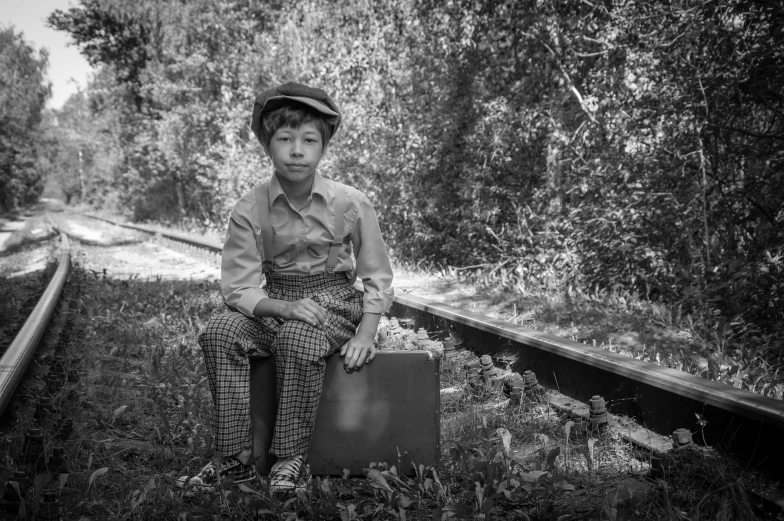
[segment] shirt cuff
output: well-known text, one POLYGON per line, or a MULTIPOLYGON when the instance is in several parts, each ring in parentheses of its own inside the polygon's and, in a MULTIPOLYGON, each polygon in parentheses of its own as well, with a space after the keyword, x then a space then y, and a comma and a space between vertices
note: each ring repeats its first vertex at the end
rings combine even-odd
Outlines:
POLYGON ((377 313, 381 314, 387 312, 393 303, 394 293, 393 287, 385 290, 377 292, 365 292, 363 295, 363 312, 372 313, 377 313))
POLYGON ((255 308, 259 301, 265 298, 268 298, 266 291, 260 288, 249 288, 244 291, 237 304, 237 309, 244 314, 250 317, 253 317, 255 308))

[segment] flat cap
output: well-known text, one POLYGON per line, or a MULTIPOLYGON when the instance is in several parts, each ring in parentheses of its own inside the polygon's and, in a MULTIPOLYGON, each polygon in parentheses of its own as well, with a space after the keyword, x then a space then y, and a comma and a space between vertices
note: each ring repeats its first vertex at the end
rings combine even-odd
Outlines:
POLYGON ((263 113, 271 111, 277 108, 288 100, 294 101, 305 104, 327 116, 327 121, 331 126, 330 138, 334 135, 338 128, 341 120, 341 116, 337 106, 324 89, 310 87, 294 82, 289 82, 265 91, 257 97, 254 104, 251 128, 261 143, 261 117, 263 113))

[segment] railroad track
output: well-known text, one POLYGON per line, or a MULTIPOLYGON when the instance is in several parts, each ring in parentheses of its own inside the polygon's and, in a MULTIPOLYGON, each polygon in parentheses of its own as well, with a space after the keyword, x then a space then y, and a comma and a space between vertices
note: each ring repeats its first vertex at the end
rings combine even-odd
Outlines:
POLYGON ((12 398, 51 320, 68 276, 71 264, 70 247, 67 235, 61 234, 62 243, 58 260, 58 267, 39 301, 12 342, 6 350, 0 359, 0 415, 4 412, 12 398))
MULTIPOLYGON (((773 479, 781 480, 784 475, 784 452, 775 448, 784 436, 784 402, 639 360, 508 323, 407 294, 395 296, 390 314, 418 328, 447 333, 462 340, 462 346, 479 355, 504 355, 515 372, 534 371, 541 384, 549 388, 547 396, 552 405, 575 416, 590 417, 589 401, 597 395, 605 398, 610 414, 621 414, 634 418, 637 424, 645 426, 626 433, 625 438, 655 455, 662 455, 673 447, 672 435, 678 428, 694 433, 695 441, 705 443, 733 455, 741 462, 773 479)), ((0 362, 0 410, 6 406, 45 329, 44 321, 50 317, 62 289, 70 263, 66 238, 63 234, 64 247, 57 272, 38 305, 0 362)), ((151 234, 214 253, 220 253, 222 244, 143 226, 127 224, 89 215, 110 224, 151 234)), ((780 508, 784 508, 782 498, 768 497, 780 508)))
MULTIPOLYGON (((605 399, 611 413, 630 416, 646 428, 628 431, 626 438, 655 454, 665 453, 674 445, 670 437, 678 428, 700 434, 694 439, 734 455, 740 461, 776 479, 784 478, 784 451, 776 449, 784 436, 784 402, 678 371, 470 312, 408 294, 396 295, 390 314, 430 330, 446 331, 462 339, 462 345, 478 355, 512 354, 512 369, 517 372, 533 371, 541 384, 558 392, 550 393, 552 406, 588 417, 590 399, 598 395, 605 399)), ((121 223, 90 215, 111 224, 164 237, 216 253, 221 252, 222 244, 137 225, 121 223)))

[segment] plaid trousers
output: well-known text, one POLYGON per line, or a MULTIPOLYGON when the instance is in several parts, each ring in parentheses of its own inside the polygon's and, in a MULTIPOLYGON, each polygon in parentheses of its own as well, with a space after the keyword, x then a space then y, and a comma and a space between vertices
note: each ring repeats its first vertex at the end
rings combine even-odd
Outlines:
POLYGON ((323 384, 325 357, 339 350, 343 344, 354 336, 363 313, 362 294, 349 284, 344 273, 320 273, 307 276, 267 274, 266 290, 270 298, 293 301, 309 297, 318 302, 328 313, 322 330, 298 320, 289 320, 281 323, 273 317, 250 317, 235 311, 227 311, 213 317, 199 337, 215 409, 213 421, 215 449, 225 455, 233 455, 253 446, 249 407, 249 358, 275 356, 277 371, 277 391, 278 409, 272 444, 270 452, 280 458, 308 453, 323 384))

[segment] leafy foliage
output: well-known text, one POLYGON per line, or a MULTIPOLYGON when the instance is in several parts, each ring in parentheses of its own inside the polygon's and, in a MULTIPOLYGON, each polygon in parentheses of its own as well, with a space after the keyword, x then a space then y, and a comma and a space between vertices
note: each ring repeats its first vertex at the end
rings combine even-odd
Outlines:
POLYGON ((12 27, 0 28, 0 211, 5 212, 35 201, 43 189, 43 165, 39 159, 39 153, 42 142, 39 127, 45 103, 50 94, 49 86, 45 81, 44 74, 48 61, 46 51, 38 52, 12 27))
POLYGON ((78 6, 50 16, 51 25, 69 31, 88 57, 105 71, 87 93, 88 105, 103 134, 114 146, 103 170, 86 170, 89 198, 132 212, 134 217, 222 228, 234 201, 270 171, 248 127, 254 93, 289 79, 328 88, 345 115, 344 123, 322 165, 322 173, 365 190, 378 208, 386 240, 397 257, 423 262, 504 271, 509 281, 632 292, 651 300, 682 305, 684 313, 701 318, 709 337, 726 329, 734 344, 781 346, 784 197, 782 11, 772 4, 751 0, 614 3, 477 0, 379 2, 311 0, 276 4, 150 1, 129 5, 109 0, 85 0, 78 6))

